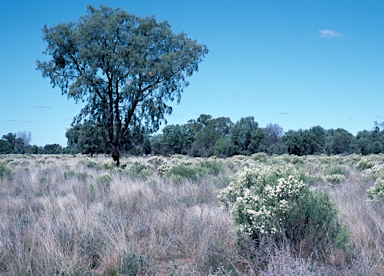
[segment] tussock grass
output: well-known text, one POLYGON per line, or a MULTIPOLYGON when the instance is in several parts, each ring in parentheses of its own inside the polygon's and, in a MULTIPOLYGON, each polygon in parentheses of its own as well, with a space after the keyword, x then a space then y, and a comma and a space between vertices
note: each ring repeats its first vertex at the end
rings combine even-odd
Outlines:
POLYGON ((383 156, 363 157, 359 156, 335 157, 320 156, 308 157, 255 155, 250 157, 235 156, 227 159, 207 158, 189 158, 185 156, 161 157, 126 158, 121 160, 122 168, 115 168, 108 157, 20 155, 0 156, 1 175, 0 188, 0 275, 226 275, 349 275, 380 275, 384 270, 384 211, 382 201, 370 202, 365 194, 382 170, 383 156), (256 247, 251 241, 237 235, 231 214, 222 207, 217 198, 219 191, 228 185, 233 174, 252 165, 291 166, 300 173, 302 180, 310 184, 312 189, 328 190, 336 205, 340 220, 346 227, 348 234, 348 243, 342 248, 332 250, 327 260, 321 262, 315 258, 316 251, 304 259, 287 240, 285 247, 277 246, 270 240, 256 247), (328 182, 326 175, 342 175, 338 184, 328 182))

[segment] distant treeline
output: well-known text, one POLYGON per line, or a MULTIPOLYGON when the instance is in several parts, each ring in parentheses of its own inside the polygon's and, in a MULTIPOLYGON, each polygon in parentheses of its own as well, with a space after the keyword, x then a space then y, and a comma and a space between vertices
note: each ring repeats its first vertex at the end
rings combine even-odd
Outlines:
POLYGON ((66 148, 64 148, 58 144, 48 144, 44 146, 30 145, 31 137, 31 133, 23 131, 16 134, 12 132, 2 136, 0 140, 0 154, 61 154, 66 152, 66 148))
MULTIPOLYGON (((197 157, 207 157, 211 156, 226 157, 237 155, 249 155, 259 152, 264 152, 268 154, 285 154, 304 155, 325 154, 329 155, 354 153, 363 155, 384 153, 384 124, 375 122, 372 130, 361 130, 355 136, 343 128, 325 130, 322 126, 315 126, 308 129, 291 130, 284 132, 282 127, 277 124, 269 124, 262 129, 252 116, 242 118, 234 124, 228 117, 214 118, 210 115, 202 114, 197 119, 190 120, 184 125, 168 125, 164 127, 161 134, 152 135, 141 126, 130 130, 122 144, 126 154, 133 155, 155 154, 162 155, 182 154, 197 157)), ((88 122, 69 129, 66 133, 68 141, 67 147, 62 147, 57 144, 51 144, 41 147, 29 145, 31 133, 21 132, 16 134, 10 133, 1 137, 0 142, 0 154, 14 153, 22 154, 26 153, 37 154, 59 154, 63 153, 74 154, 80 153, 85 154, 111 154, 106 142, 106 135, 96 123, 88 122)))

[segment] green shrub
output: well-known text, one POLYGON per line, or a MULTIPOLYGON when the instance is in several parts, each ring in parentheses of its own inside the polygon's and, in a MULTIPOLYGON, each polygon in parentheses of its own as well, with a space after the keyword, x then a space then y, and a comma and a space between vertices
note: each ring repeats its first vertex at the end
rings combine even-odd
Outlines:
POLYGON ((197 181, 204 173, 205 175, 204 170, 201 166, 190 165, 186 164, 179 164, 171 167, 168 172, 168 176, 175 180, 188 179, 192 180, 193 181, 197 181))
POLYGON ((79 163, 84 165, 85 166, 90 169, 94 169, 99 170, 101 169, 101 166, 97 163, 93 161, 87 160, 89 159, 82 159, 84 160, 80 160, 79 163))
POLYGON ((251 157, 254 161, 258 161, 263 163, 268 161, 269 157, 266 153, 260 152, 261 153, 256 153, 251 155, 251 157))
POLYGON ((334 165, 327 167, 325 170, 325 174, 330 175, 341 175, 347 177, 349 176, 349 171, 345 166, 339 165, 334 165))
POLYGON ((127 170, 129 175, 135 177, 142 177, 149 176, 151 173, 151 166, 146 164, 142 162, 136 161, 132 165, 131 164, 127 170))
POLYGON ((71 170, 67 171, 66 170, 63 174, 64 179, 67 180, 72 179, 76 179, 80 181, 85 182, 90 176, 90 175, 84 172, 78 172, 71 170))
POLYGON ((283 158, 284 161, 288 163, 297 164, 304 164, 304 160, 303 157, 301 157, 294 155, 285 155, 283 158))
POLYGON ((150 272, 149 271, 153 263, 150 258, 144 255, 138 254, 134 252, 127 252, 122 256, 121 261, 121 265, 119 271, 119 275, 145 275, 150 272))
POLYGON ((97 190, 102 192, 103 193, 107 193, 110 191, 110 187, 112 180, 112 176, 108 173, 103 173, 96 178, 96 187, 91 184, 89 188, 90 188, 90 192, 93 193, 97 188, 97 190))
POLYGON ((220 174, 223 171, 224 167, 222 163, 218 160, 212 159, 207 159, 209 160, 204 160, 199 163, 199 167, 200 165, 205 170, 207 174, 216 176, 220 174))
POLYGON ((346 178, 344 175, 336 174, 329 174, 331 175, 326 175, 325 177, 325 181, 332 184, 339 184, 347 179, 346 178))
POLYGON ((12 172, 11 169, 10 169, 6 166, 4 164, 0 163, 0 178, 2 183, 5 177, 9 177, 10 176, 12 172))
POLYGON ((356 168, 360 170, 364 170, 373 168, 375 165, 376 164, 372 161, 365 159, 363 159, 357 163, 356 168))
POLYGON ((96 178, 96 183, 99 184, 110 184, 112 180, 112 176, 108 173, 104 173, 100 175, 96 178))
POLYGON ((93 269, 99 266, 101 262, 101 255, 104 245, 105 247, 105 242, 102 238, 98 233, 89 232, 85 232, 80 235, 79 245, 81 257, 86 260, 86 262, 88 266, 88 268, 93 269))
POLYGON ((166 163, 162 158, 158 157, 153 157, 149 159, 148 162, 149 163, 155 167, 155 168, 159 168, 158 167, 165 164, 166 163))
POLYGON ((375 181, 374 186, 372 186, 369 190, 368 188, 367 194, 368 198, 376 202, 384 199, 384 180, 381 178, 379 178, 375 181))
POLYGON ((170 168, 167 164, 163 164, 157 167, 157 171, 159 175, 163 176, 167 174, 169 172, 170 168))
POLYGON ((336 245, 336 240, 340 238, 341 228, 337 221, 337 212, 327 193, 310 190, 308 185, 299 180, 297 173, 289 168, 276 168, 265 166, 263 167, 247 168, 234 176, 229 186, 220 191, 219 200, 232 212, 238 233, 244 233, 249 236, 257 243, 271 238, 277 241, 288 240, 296 249, 300 249, 303 245, 311 252, 326 252, 329 244, 336 245))

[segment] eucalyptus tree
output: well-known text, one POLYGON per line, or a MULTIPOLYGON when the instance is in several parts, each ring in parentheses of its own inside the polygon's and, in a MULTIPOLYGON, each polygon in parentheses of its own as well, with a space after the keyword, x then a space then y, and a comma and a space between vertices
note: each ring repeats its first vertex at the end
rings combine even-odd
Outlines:
POLYGON ((188 84, 187 78, 198 70, 198 65, 208 52, 207 47, 189 38, 184 33, 174 34, 167 22, 157 22, 154 16, 143 18, 128 13, 120 8, 113 9, 102 5, 99 9, 89 6, 87 10, 87 14, 79 18, 78 22, 61 23, 51 27, 43 26, 43 39, 48 44, 46 49, 43 53, 51 57, 46 61, 37 61, 37 67, 42 73, 43 77, 49 77, 53 87, 58 86, 63 94, 78 101, 85 101, 85 106, 74 119, 74 125, 90 120, 99 123, 104 129, 104 139, 111 149, 112 157, 119 166, 123 140, 136 125, 143 125, 151 131, 157 131, 166 114, 171 114, 172 110, 170 103, 175 100, 179 103, 183 90, 188 84))
POLYGON ((2 139, 0 139, 0 154, 6 154, 11 153, 12 149, 12 146, 9 141, 2 139))
POLYGON ((247 116, 249 117, 242 118, 237 122, 233 126, 231 130, 231 141, 233 145, 234 149, 234 154, 240 154, 249 155, 258 152, 262 143, 263 143, 265 137, 265 133, 262 129, 258 127, 258 123, 255 121, 253 116, 247 116))
POLYGON ((12 152, 15 146, 16 136, 17 135, 13 133, 9 133, 7 134, 2 136, 2 139, 6 140, 8 142, 11 149, 12 152))

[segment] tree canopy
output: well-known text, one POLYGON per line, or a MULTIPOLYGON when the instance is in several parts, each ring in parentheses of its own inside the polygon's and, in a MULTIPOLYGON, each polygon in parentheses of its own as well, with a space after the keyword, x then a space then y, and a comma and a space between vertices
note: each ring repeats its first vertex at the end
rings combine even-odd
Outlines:
POLYGON ((128 13, 120 8, 113 9, 102 5, 99 9, 89 6, 86 15, 80 17, 78 21, 58 24, 51 27, 43 26, 43 39, 48 45, 43 53, 50 57, 47 61, 37 61, 37 68, 42 72, 42 76, 50 79, 53 87, 58 86, 65 95, 76 100, 85 102, 85 106, 74 120, 74 125, 90 121, 96 122, 104 129, 101 133, 109 146, 114 160, 119 164, 123 142, 133 128, 139 125, 144 125, 149 131, 157 131, 166 114, 171 114, 172 110, 170 103, 175 100, 180 101, 183 88, 188 86, 187 78, 198 70, 198 65, 208 52, 207 47, 189 38, 184 33, 174 34, 167 22, 157 22, 155 17, 142 18, 128 13))

